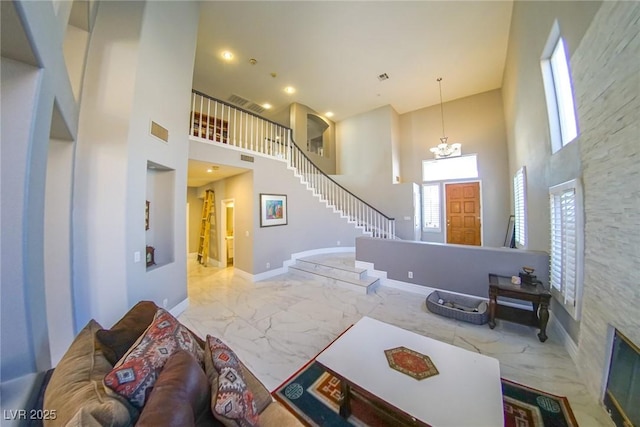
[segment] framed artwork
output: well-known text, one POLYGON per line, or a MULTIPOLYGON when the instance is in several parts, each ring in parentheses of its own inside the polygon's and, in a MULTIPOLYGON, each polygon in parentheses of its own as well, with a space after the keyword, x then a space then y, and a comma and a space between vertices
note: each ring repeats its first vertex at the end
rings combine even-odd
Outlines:
POLYGON ((150 202, 148 201, 146 201, 145 218, 145 230, 149 230, 150 226, 150 220, 149 222, 150 212, 150 202))
POLYGON ((260 194, 260 226, 265 227, 283 225, 287 224, 287 195, 265 194, 260 194))
POLYGON ((515 248, 515 217, 516 216, 512 215, 509 218, 508 225, 503 246, 509 248, 515 248))

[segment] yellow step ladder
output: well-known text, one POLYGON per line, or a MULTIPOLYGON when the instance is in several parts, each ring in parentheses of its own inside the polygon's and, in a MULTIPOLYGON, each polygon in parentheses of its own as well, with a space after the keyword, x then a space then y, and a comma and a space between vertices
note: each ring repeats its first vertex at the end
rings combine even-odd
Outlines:
POLYGON ((208 264, 211 228, 212 224, 215 225, 215 195, 213 190, 206 190, 203 205, 200 233, 198 254, 197 258, 199 263, 206 267, 208 264))

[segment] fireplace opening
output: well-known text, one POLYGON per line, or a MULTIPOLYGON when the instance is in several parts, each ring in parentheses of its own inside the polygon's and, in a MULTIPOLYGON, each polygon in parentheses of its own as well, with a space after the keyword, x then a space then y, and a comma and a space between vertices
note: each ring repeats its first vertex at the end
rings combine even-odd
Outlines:
POLYGON ((616 329, 613 341, 610 366, 604 398, 604 403, 612 419, 618 427, 625 427, 640 426, 640 371, 640 352, 638 347, 616 329))

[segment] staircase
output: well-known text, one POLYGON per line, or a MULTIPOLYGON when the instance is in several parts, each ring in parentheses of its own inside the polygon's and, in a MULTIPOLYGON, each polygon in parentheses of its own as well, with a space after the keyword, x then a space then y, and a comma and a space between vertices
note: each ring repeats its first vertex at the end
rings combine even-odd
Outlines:
POLYGON ((192 91, 192 99, 189 135, 206 143, 216 143, 283 161, 309 190, 324 203, 368 236, 395 240, 395 220, 381 212, 343 187, 319 169, 293 141, 291 129, 262 118, 250 112, 210 97, 197 91, 192 91))
POLYGON ((300 277, 313 279, 324 284, 336 286, 365 294, 371 293, 376 289, 379 284, 379 279, 374 277, 368 277, 367 270, 362 268, 355 267, 355 258, 353 253, 335 253, 331 254, 316 255, 297 259, 294 265, 289 266, 289 272, 300 277))

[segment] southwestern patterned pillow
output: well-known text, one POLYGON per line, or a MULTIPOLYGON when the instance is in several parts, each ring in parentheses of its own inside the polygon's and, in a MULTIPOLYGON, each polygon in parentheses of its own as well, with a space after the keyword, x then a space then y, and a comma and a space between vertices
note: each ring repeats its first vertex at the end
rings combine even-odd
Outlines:
POLYGON ((230 420, 235 422, 234 424, 241 426, 258 426, 258 412, 255 405, 253 393, 249 389, 243 374, 239 360, 234 352, 218 338, 207 335, 208 350, 211 354, 211 359, 215 368, 219 375, 217 393, 213 390, 215 394, 212 398, 212 409, 215 417, 221 420, 226 426, 230 420))
POLYGON ((201 364, 203 360, 203 351, 190 331, 168 312, 159 308, 152 322, 146 330, 131 347, 127 353, 120 359, 111 372, 105 376, 104 381, 107 391, 111 390, 124 397, 137 408, 142 408, 155 383, 160 372, 168 359, 175 351, 182 349, 191 353, 201 364))

